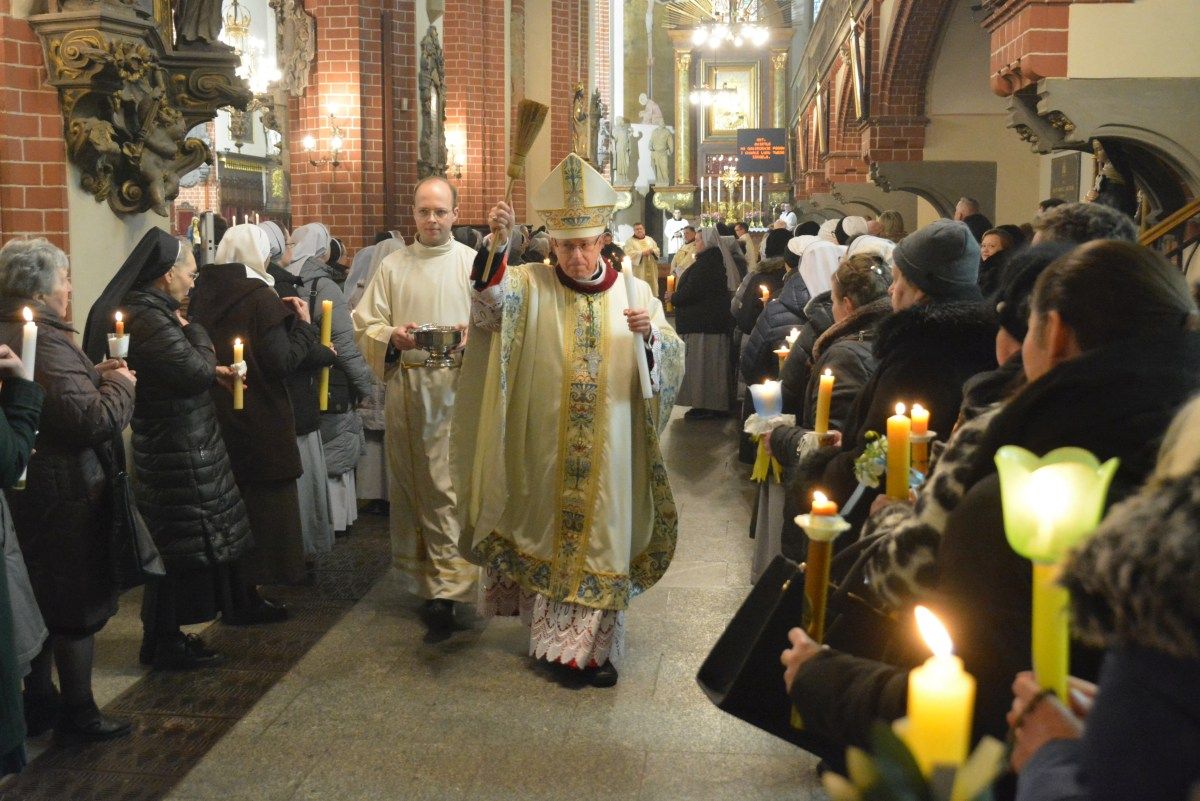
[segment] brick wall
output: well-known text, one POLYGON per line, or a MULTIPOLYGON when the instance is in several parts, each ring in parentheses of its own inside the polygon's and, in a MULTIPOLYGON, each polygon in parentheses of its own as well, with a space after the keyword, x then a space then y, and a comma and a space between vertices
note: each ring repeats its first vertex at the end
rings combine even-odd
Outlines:
POLYGON ((611 110, 612 106, 611 58, 612 52, 611 10, 609 0, 597 0, 596 4, 595 25, 595 30, 591 38, 595 47, 595 62, 594 67, 596 78, 596 86, 606 107, 611 110))
POLYGON ((44 236, 56 245, 69 252, 66 154, 61 113, 57 90, 47 86, 41 46, 29 25, 25 21, 11 17, 6 10, 0 12, 0 126, 0 240, 7 241, 16 236, 44 236))

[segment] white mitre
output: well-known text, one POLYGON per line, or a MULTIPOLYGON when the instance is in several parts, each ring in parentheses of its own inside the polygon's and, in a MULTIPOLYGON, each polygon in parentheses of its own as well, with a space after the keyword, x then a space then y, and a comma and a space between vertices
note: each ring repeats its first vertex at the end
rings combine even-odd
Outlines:
POLYGON ((551 172, 533 196, 533 207, 545 222, 549 235, 558 240, 587 238, 600 235, 609 225, 619 196, 603 176, 575 153, 571 153, 551 172))

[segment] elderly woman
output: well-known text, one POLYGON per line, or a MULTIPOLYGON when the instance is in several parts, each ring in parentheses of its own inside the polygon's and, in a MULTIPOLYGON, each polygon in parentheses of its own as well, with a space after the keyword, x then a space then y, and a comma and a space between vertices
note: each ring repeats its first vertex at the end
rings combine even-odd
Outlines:
MULTIPOLYGON (((271 247, 266 234, 254 225, 231 227, 218 248, 218 263, 202 268, 191 296, 189 319, 210 333, 219 363, 231 364, 233 339, 242 339, 248 372, 244 395, 244 409, 233 410, 231 394, 220 386, 210 390, 230 457, 233 474, 244 499, 254 537, 245 557, 250 579, 258 584, 300 583, 306 576, 296 479, 301 475, 301 463, 296 444, 294 419, 285 380, 318 344, 318 334, 310 323, 307 304, 298 298, 281 299, 274 289, 274 279, 266 270, 271 247)), ((287 610, 251 592, 232 601, 236 612, 222 616, 223 621, 234 625, 285 619, 287 610)))
POLYGON ((683 382, 675 403, 692 407, 684 416, 689 419, 706 419, 726 416, 730 410, 733 398, 733 378, 731 338, 733 327, 730 304, 733 289, 737 287, 740 277, 724 242, 715 229, 705 228, 698 239, 696 262, 680 277, 677 289, 667 297, 676 308, 676 330, 686 343, 686 364, 683 382))
POLYGON ((46 393, 33 457, 29 461, 26 490, 7 492, 13 520, 37 601, 50 633, 48 643, 33 661, 26 683, 27 703, 32 719, 46 721, 61 703, 55 731, 65 739, 105 739, 128 734, 130 723, 103 715, 95 704, 91 686, 94 636, 117 610, 117 591, 109 561, 109 545, 112 534, 112 476, 120 467, 114 442, 133 416, 135 377, 119 360, 111 359, 94 366, 75 342, 67 319, 71 290, 67 255, 44 239, 9 242, 0 252, 0 342, 19 350, 22 340, 22 307, 30 307, 37 323, 36 369, 34 379, 46 393), (61 688, 61 700, 51 678, 52 663, 57 667, 61 688))
POLYGON ((167 568, 166 577, 149 583, 143 595, 142 616, 144 630, 140 661, 159 670, 188 669, 218 664, 222 658, 195 635, 183 635, 180 626, 213 620, 231 595, 230 584, 245 583, 237 559, 250 543, 247 513, 233 476, 210 392, 219 381, 228 393, 234 373, 229 366, 217 366, 214 346, 205 328, 184 318, 179 309, 193 287, 197 267, 190 249, 157 227, 147 232, 93 306, 84 338, 89 350, 104 341, 108 323, 118 305, 126 315, 130 342, 128 360, 140 379, 131 427, 136 499, 167 568))

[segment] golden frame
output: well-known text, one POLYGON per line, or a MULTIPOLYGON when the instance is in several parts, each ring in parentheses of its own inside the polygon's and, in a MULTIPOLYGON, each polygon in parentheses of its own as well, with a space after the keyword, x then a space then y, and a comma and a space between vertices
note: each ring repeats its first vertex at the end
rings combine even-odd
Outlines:
POLYGON ((760 61, 702 63, 703 84, 715 90, 727 85, 737 89, 741 103, 733 112, 719 111, 711 106, 706 108, 703 117, 702 141, 735 139, 739 128, 760 128, 761 104, 760 61))

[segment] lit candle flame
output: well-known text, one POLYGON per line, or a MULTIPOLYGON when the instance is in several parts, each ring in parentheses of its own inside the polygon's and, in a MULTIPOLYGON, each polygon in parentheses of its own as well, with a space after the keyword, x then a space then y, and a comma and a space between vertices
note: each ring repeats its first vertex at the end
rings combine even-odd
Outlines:
POLYGON ((828 497, 822 492, 818 490, 813 492, 813 505, 824 504, 828 503, 828 497))
POLYGON ((953 654, 953 644, 947 629, 937 616, 924 606, 918 605, 914 608, 918 628, 922 637, 935 656, 940 657, 946 657, 953 654))
POLYGON ((901 403, 897 403, 895 408, 896 410, 896 414, 902 416, 906 413, 906 408, 905 404, 901 403))
POLYGON ((235 347, 243 345, 242 344, 242 340, 241 342, 240 338, 235 338, 234 343, 235 347))
POLYGON ((923 406, 919 403, 915 403, 912 410, 914 415, 916 415, 925 411, 923 406))
POLYGON ((118 323, 123 321, 123 316, 122 312, 118 311, 114 314, 115 320, 118 323))
POLYGON ((828 377, 832 377, 832 373, 830 368, 826 368, 823 373, 823 375, 828 377))
POLYGON ((22 311, 23 318, 27 323, 33 321, 33 315, 32 310, 28 307, 24 307, 22 311))

